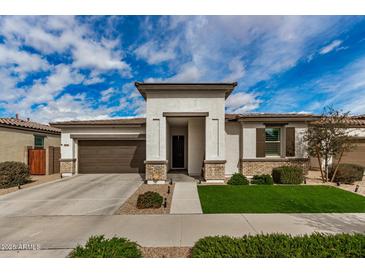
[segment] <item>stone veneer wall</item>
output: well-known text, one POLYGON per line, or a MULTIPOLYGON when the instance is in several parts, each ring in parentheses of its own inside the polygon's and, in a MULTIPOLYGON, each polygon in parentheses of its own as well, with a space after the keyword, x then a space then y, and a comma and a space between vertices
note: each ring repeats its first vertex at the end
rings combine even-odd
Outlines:
POLYGON ((60 162, 60 173, 69 173, 74 174, 76 169, 75 167, 76 167, 75 159, 61 159, 60 162))
POLYGON ((224 180, 225 178, 225 165, 226 161, 213 161, 205 160, 204 163, 204 179, 207 180, 224 180))
POLYGON ((167 161, 145 161, 145 179, 149 181, 166 181, 167 179, 167 161))
POLYGON ((283 166, 297 166, 303 168, 306 175, 309 168, 309 159, 303 158, 299 158, 297 159, 241 159, 240 164, 240 171, 243 175, 248 176, 258 175, 265 174, 271 174, 273 168, 283 166))

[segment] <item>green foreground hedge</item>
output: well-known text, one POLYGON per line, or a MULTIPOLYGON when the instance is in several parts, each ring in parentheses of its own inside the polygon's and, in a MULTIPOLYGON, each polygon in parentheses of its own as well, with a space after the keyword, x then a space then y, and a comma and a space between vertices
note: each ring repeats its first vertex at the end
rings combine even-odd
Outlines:
POLYGON ((11 161, 7 161, 5 162, 1 162, 0 165, 0 188, 8 188, 16 186, 25 184, 29 182, 30 176, 29 170, 27 165, 23 163, 19 162, 11 161))
POLYGON ((131 241, 125 238, 114 237, 110 239, 105 239, 103 235, 97 236, 91 236, 85 246, 78 246, 70 253, 69 257, 74 258, 141 258, 142 256, 141 252, 137 243, 131 241))
POLYGON ((241 238, 234 238, 226 236, 205 237, 196 242, 192 250, 192 257, 195 258, 344 258, 361 258, 365 257, 365 235, 361 234, 344 234, 330 235, 317 233, 315 234, 300 236, 293 236, 282 234, 274 234, 250 236, 245 236, 241 238))
POLYGON ((280 166, 282 167, 277 167, 272 169, 272 177, 275 184, 302 184, 304 180, 304 173, 302 168, 294 166, 280 166))

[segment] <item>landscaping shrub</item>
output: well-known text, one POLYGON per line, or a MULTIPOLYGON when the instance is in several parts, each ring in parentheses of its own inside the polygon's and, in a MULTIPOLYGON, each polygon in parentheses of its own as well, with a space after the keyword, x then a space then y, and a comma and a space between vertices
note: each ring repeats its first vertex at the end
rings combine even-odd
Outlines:
POLYGON ((239 238, 235 238, 224 236, 205 237, 196 242, 192 250, 192 257, 195 258, 339 258, 344 257, 363 258, 365 255, 365 234, 343 234, 331 235, 316 233, 315 234, 302 236, 294 236, 282 234, 274 234, 250 236, 246 236, 239 238))
POLYGON ((141 209, 150 208, 160 208, 163 202, 163 198, 159 193, 150 191, 148 191, 143 194, 141 194, 138 196, 137 203, 137 208, 141 209))
POLYGON ((242 174, 240 173, 235 173, 235 175, 234 173, 228 181, 227 184, 232 185, 248 185, 249 183, 248 179, 242 174))
POLYGON ((84 247, 79 245, 70 253, 69 257, 74 258, 141 258, 142 256, 141 252, 137 244, 125 238, 114 237, 110 239, 105 239, 103 235, 98 236, 91 236, 88 240, 84 247))
MULTIPOLYGON (((363 177, 364 171, 364 167, 360 166, 361 165, 342 163, 344 164, 339 164, 338 169, 335 176, 334 181, 337 182, 348 184, 352 184, 356 181, 361 181, 363 177)), ((329 169, 329 179, 331 179, 333 175, 335 168, 335 166, 331 166, 329 169)))
POLYGON ((29 176, 30 176, 28 167, 25 163, 10 161, 6 161, 8 162, 4 162, 0 163, 0 188, 7 188, 19 185, 23 185, 29 181, 29 176))
POLYGON ((272 179, 271 175, 267 174, 263 174, 265 175, 254 175, 251 181, 251 184, 266 185, 273 185, 274 183, 273 179, 272 179))
POLYGON ((279 184, 299 184, 303 183, 304 177, 303 169, 299 167, 291 166, 280 166, 282 167, 273 168, 272 172, 272 176, 274 183, 279 184))

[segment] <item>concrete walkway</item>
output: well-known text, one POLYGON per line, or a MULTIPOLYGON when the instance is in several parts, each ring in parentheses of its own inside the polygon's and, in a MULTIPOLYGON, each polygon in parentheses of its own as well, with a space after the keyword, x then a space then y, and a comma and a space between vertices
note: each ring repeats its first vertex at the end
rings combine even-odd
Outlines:
POLYGON ((170 214, 201 214, 202 212, 199 196, 198 197, 197 184, 194 182, 179 182, 175 184, 171 205, 170 214))
POLYGON ((103 216, 49 216, 27 217, 0 217, 0 245, 5 246, 15 244, 32 244, 40 247, 40 250, 30 251, 0 251, 0 257, 64 257, 78 244, 84 244, 91 235, 103 234, 107 237, 117 236, 129 238, 142 246, 151 247, 169 247, 192 246, 199 239, 206 236, 220 235, 241 236, 248 234, 269 233, 289 233, 294 235, 318 232, 332 233, 351 232, 365 233, 365 213, 357 214, 210 214, 204 215, 200 214, 180 215, 125 215, 103 216))

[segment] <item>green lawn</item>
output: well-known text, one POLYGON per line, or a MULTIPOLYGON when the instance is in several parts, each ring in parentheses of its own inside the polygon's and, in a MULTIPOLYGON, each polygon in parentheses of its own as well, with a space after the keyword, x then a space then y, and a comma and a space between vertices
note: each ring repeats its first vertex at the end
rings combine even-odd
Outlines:
POLYGON ((204 213, 337 213, 354 213, 365 212, 365 197, 333 187, 327 186, 310 186, 302 185, 280 186, 276 185, 272 186, 267 185, 257 186, 225 186, 198 186, 198 191, 202 207, 204 213))

